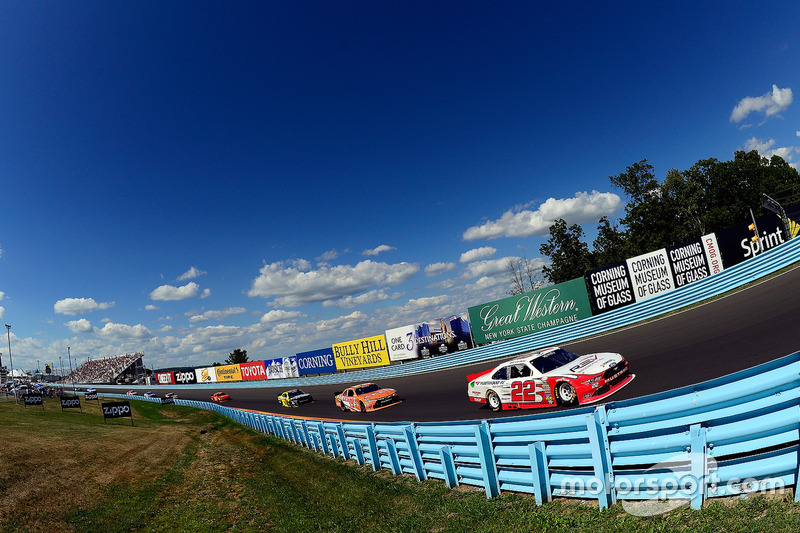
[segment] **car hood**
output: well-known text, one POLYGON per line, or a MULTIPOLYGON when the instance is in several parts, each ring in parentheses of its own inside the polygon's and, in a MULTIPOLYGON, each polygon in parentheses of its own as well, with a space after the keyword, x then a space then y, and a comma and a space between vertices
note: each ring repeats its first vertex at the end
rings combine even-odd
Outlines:
POLYGON ((383 398, 391 395, 397 392, 393 389, 383 389, 376 391, 361 396, 365 399, 370 400, 383 398))
POLYGON ((620 354, 604 352, 605 353, 588 354, 581 357, 570 363, 545 374, 547 376, 578 375, 592 375, 601 374, 624 359, 620 354))

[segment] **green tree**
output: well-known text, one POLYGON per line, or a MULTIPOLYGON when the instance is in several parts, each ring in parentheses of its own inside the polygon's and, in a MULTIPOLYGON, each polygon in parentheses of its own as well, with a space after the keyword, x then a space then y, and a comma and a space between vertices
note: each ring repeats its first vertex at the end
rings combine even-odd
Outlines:
POLYGON ((539 288, 543 283, 543 278, 542 267, 535 262, 526 258, 524 255, 520 258, 509 258, 507 262, 507 268, 511 283, 511 288, 508 294, 515 295, 522 294, 539 288))
POLYGON ((605 216, 600 219, 598 227, 598 234, 593 243, 593 249, 591 253, 592 265, 595 268, 619 262, 626 259, 626 237, 625 232, 621 231, 617 224, 612 225, 608 217, 605 216))
POLYGON ((550 259, 550 264, 542 267, 542 274, 552 283, 557 284, 583 276, 585 272, 592 267, 592 260, 587 245, 581 240, 584 235, 583 229, 577 224, 568 227, 564 219, 557 219, 550 228, 550 237, 547 243, 540 245, 540 253, 550 259))
POLYGON ((244 363, 248 362, 248 358, 247 351, 242 349, 237 348, 229 354, 229 357, 225 360, 226 364, 237 364, 244 363))

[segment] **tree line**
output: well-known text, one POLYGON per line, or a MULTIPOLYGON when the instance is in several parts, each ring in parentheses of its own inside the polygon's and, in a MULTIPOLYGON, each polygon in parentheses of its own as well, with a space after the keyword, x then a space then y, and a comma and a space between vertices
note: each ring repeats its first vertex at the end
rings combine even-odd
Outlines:
POLYGON ((519 294, 535 288, 536 280, 556 284, 583 276, 586 271, 614 263, 652 251, 685 242, 741 223, 749 219, 751 209, 756 217, 768 213, 762 206, 762 195, 767 194, 786 206, 800 200, 800 174, 781 157, 773 155, 769 160, 754 150, 749 152, 736 151, 732 161, 722 161, 712 158, 699 161, 687 170, 669 170, 662 181, 657 180, 652 166, 644 159, 627 167, 625 172, 609 178, 613 186, 621 190, 626 201, 624 216, 615 224, 607 217, 600 218, 596 238, 589 249, 582 227, 577 224, 569 225, 562 219, 557 219, 550 228, 548 241, 540 246, 539 252, 550 261, 539 269, 534 268, 532 262, 524 258, 508 262, 511 281, 510 294, 519 294))

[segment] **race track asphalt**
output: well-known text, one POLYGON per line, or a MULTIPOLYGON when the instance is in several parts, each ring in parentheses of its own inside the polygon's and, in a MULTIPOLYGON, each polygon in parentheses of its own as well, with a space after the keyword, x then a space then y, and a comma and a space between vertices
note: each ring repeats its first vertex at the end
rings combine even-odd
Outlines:
MULTIPOLYGON (((637 379, 608 400, 615 401, 633 398, 695 384, 745 369, 800 350, 800 330, 795 323, 800 311, 800 267, 731 295, 654 321, 578 342, 562 345, 579 354, 606 351, 623 353, 637 379)), ((493 367, 498 361, 393 379, 379 384, 397 389, 404 402, 372 413, 344 413, 333 404, 334 392, 346 388, 346 384, 302 388, 314 396, 316 402, 292 409, 282 408, 277 403, 277 396, 287 388, 279 386, 230 389, 232 400, 225 405, 276 414, 353 421, 412 421, 419 422, 469 420, 525 415, 553 411, 546 409, 493 412, 484 406, 469 402, 466 393, 466 375, 493 367)), ((160 396, 169 391, 176 391, 181 398, 209 401, 212 390, 179 386, 152 388, 160 396)))

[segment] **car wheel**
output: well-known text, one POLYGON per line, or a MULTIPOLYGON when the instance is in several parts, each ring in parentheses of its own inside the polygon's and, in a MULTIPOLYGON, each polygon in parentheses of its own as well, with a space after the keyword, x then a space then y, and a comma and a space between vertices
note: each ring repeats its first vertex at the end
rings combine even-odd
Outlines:
POLYGON ((560 403, 565 406, 569 406, 577 404, 577 395, 575 390, 573 386, 566 382, 560 382, 556 388, 556 393, 560 403))
POLYGON ((363 402, 359 402, 359 411, 362 412, 366 412, 366 408, 363 402))
POLYGON ((340 405, 340 409, 344 412, 348 411, 347 410, 346 406, 345 406, 344 402, 340 402, 339 407, 340 405))
POLYGON ((493 391, 489 391, 487 395, 487 402, 489 406, 493 411, 497 412, 502 410, 502 404, 500 399, 498 395, 493 391))

